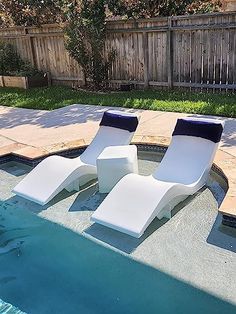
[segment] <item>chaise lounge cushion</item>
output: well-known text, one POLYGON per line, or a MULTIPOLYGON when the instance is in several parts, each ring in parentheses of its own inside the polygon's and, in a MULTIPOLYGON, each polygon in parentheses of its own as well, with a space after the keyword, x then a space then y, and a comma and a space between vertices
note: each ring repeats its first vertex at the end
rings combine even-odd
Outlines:
POLYGON ((115 112, 105 111, 102 119, 100 123, 100 126, 105 126, 117 128, 126 130, 130 132, 134 132, 136 129, 138 125, 138 118, 135 116, 124 112, 124 114, 119 114, 114 111, 115 112))
POLYGON ((223 128, 222 123, 212 121, 214 122, 198 120, 182 119, 178 119, 174 130, 172 136, 178 135, 191 136, 200 137, 211 141, 215 143, 217 143, 220 141, 223 130, 223 128))

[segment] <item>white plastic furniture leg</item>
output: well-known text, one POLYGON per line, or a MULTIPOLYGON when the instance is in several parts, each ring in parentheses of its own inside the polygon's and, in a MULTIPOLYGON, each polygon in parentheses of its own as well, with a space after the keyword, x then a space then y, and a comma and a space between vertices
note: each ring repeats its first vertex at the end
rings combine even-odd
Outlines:
POLYGON ((69 192, 75 191, 79 191, 80 189, 80 180, 78 179, 74 181, 66 187, 66 190, 69 192))

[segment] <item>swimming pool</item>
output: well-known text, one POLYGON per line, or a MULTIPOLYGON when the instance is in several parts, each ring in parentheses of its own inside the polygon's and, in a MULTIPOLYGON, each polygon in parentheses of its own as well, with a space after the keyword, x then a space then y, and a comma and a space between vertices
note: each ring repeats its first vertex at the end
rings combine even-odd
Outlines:
MULTIPOLYGON (((151 313, 234 313, 236 307, 228 301, 233 300, 235 281, 234 271, 236 264, 233 252, 212 244, 213 239, 208 238, 217 217, 215 196, 220 203, 224 192, 213 174, 208 183, 210 188, 204 189, 193 198, 188 200, 176 209, 174 217, 170 220, 154 221, 142 239, 135 239, 104 227, 93 225, 89 222, 89 217, 105 196, 99 194, 96 183, 86 187, 79 193, 62 192, 57 199, 44 208, 12 195, 9 190, 31 169, 22 164, 10 163, 1 166, 0 174, 1 180, 0 196, 1 200, 0 209, 0 298, 27 313, 151 313), (217 289, 220 281, 224 289, 221 296, 217 289), (225 261, 231 273, 227 276, 225 261), (212 292, 206 285, 211 280, 212 292), (220 269, 226 273, 220 274, 220 269)), ((151 173, 163 156, 155 152, 139 152, 139 164, 142 175, 151 173)), ((214 230, 213 238, 217 235, 217 230, 214 230)), ((231 239, 233 235, 224 235, 231 239)))

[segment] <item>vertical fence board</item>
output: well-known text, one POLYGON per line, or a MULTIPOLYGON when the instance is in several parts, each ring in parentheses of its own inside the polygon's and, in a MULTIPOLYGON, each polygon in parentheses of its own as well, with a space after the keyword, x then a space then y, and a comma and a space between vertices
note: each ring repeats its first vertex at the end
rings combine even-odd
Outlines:
POLYGON ((204 30, 202 36, 202 75, 202 83, 207 84, 208 80, 208 76, 209 72, 208 73, 209 67, 209 62, 208 64, 209 58, 209 32, 208 30, 204 30))

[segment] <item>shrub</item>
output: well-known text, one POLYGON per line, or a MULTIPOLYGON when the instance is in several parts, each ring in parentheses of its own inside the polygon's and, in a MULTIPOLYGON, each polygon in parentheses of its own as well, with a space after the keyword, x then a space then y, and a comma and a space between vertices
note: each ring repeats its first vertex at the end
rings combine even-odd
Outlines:
POLYGON ((98 89, 104 86, 107 82, 111 65, 115 57, 115 51, 112 50, 104 55, 104 50, 106 34, 106 27, 105 0, 82 0, 71 5, 67 13, 68 26, 65 28, 66 40, 66 47, 69 52, 70 56, 74 58, 78 63, 81 66, 84 76, 85 85, 87 85, 89 79, 92 82, 94 88, 98 89))
POLYGON ((23 60, 21 58, 12 44, 4 42, 0 42, 0 75, 17 76, 35 76, 44 74, 40 71, 31 66, 30 63, 23 60))
POLYGON ((8 43, 0 42, 0 71, 1 75, 6 75, 12 72, 12 71, 20 69, 22 67, 23 63, 21 59, 12 45, 8 43))

